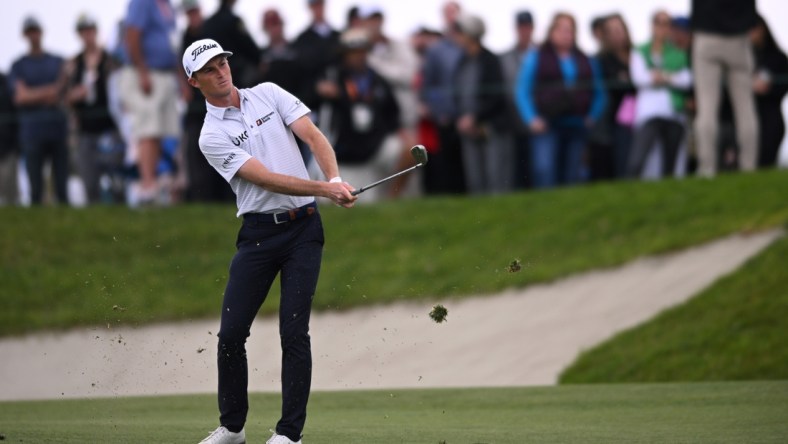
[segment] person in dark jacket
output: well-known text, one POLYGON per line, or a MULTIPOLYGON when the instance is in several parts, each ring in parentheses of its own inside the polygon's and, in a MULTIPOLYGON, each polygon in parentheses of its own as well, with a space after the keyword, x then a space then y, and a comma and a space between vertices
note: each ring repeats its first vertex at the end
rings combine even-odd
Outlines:
POLYGON ((582 182, 587 176, 583 163, 583 154, 587 140, 588 129, 602 117, 606 99, 600 71, 595 61, 586 56, 576 45, 576 22, 573 16, 567 13, 559 13, 554 16, 545 44, 527 55, 520 73, 517 88, 517 104, 522 117, 529 125, 531 131, 532 175, 535 187, 542 188, 582 182))
POLYGON ((70 76, 67 98, 74 110, 78 128, 78 154, 74 160, 84 184, 88 203, 95 204, 102 200, 100 181, 102 176, 109 178, 113 186, 106 189, 105 203, 116 203, 122 201, 123 187, 121 175, 124 153, 119 134, 109 111, 107 88, 108 77, 112 67, 111 55, 97 43, 97 23, 92 17, 83 14, 78 19, 76 29, 83 43, 83 50, 72 60, 73 70, 70 76))
POLYGON ((759 135, 752 81, 754 69, 754 57, 748 33, 757 23, 755 0, 692 0, 691 22, 694 33, 693 39, 692 60, 697 111, 695 123, 698 157, 698 174, 704 177, 713 177, 717 170, 717 153, 716 144, 720 127, 718 116, 721 100, 722 81, 725 77, 734 111, 739 150, 739 168, 748 172, 756 167, 759 135))
MULTIPOLYGON (((338 66, 329 68, 326 79, 319 82, 317 88, 326 105, 321 111, 319 118, 321 125, 327 129, 326 135, 333 146, 345 180, 352 183, 367 184, 392 173, 400 159, 402 146, 396 132, 402 128, 399 108, 391 86, 368 64, 368 56, 372 43, 369 35, 364 28, 356 28, 344 32, 341 37, 342 51, 342 61, 338 66)), ((365 201, 369 202, 377 200, 386 194, 387 187, 381 186, 370 189, 365 194, 365 201)))
POLYGON ((454 80, 458 117, 456 124, 460 136, 466 185, 471 194, 501 193, 513 189, 513 152, 511 126, 505 96, 505 83, 499 59, 482 44, 481 40, 485 32, 484 22, 477 16, 469 14, 461 14, 455 23, 456 31, 456 39, 463 52, 454 80))
MULTIPOLYGON (((184 131, 182 143, 187 179, 185 194, 185 199, 191 202, 231 202, 236 200, 232 190, 227 187, 226 182, 211 166, 206 160, 199 147, 199 138, 206 112, 205 98, 199 89, 188 87, 186 91, 187 107, 184 119, 184 131)), ((198 0, 184 0, 181 6, 182 10, 186 17, 187 24, 181 39, 181 54, 185 51, 192 43, 203 38, 205 21, 198 0)))
POLYGON ((268 46, 261 51, 261 82, 270 82, 275 83, 287 91, 297 91, 301 84, 302 71, 299 65, 298 54, 292 43, 285 38, 285 23, 277 9, 269 9, 263 12, 261 23, 262 29, 268 38, 268 46))
POLYGON ((776 166, 780 147, 785 134, 785 125, 782 104, 783 99, 788 91, 788 59, 775 40, 769 27, 762 16, 758 16, 756 27, 749 33, 754 48, 755 60, 755 76, 753 84, 756 100, 756 106, 760 130, 758 166, 763 168, 776 166))
POLYGON ((18 204, 17 173, 18 155, 16 117, 14 103, 8 78, 0 72, 0 206, 18 204))
POLYGON ((310 25, 296 39, 292 45, 298 56, 298 61, 302 72, 301 85, 296 94, 307 106, 316 111, 320 109, 322 102, 321 97, 317 91, 317 84, 324 77, 327 67, 337 63, 340 51, 339 38, 340 34, 327 23, 325 15, 325 0, 307 0, 312 18, 310 25))
POLYGON ((237 0, 221 0, 219 8, 216 13, 207 19, 203 25, 203 38, 209 38, 220 42, 227 51, 233 52, 233 61, 231 68, 234 80, 237 86, 241 88, 254 86, 256 82, 260 57, 260 51, 247 29, 242 18, 233 13, 232 9, 237 0))
POLYGON ((420 97, 424 117, 434 123, 438 139, 438 145, 430 147, 430 161, 425 168, 425 190, 427 194, 462 194, 466 189, 464 178, 459 136, 455 124, 457 113, 452 85, 462 53, 452 36, 456 33, 454 23, 461 12, 461 6, 455 1, 447 1, 442 9, 445 24, 443 35, 427 47, 424 54, 421 75, 420 97))
POLYGON ((592 179, 599 180, 625 177, 627 162, 633 137, 634 109, 634 102, 637 92, 632 82, 629 65, 633 46, 627 26, 621 14, 612 14, 605 19, 601 26, 602 49, 597 57, 607 91, 608 100, 604 115, 594 132, 604 132, 603 142, 591 147, 590 155, 592 179))

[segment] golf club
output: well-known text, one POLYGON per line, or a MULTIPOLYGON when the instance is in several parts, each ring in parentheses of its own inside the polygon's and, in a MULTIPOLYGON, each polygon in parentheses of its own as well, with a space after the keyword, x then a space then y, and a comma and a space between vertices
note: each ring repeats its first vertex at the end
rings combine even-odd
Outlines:
POLYGON ((369 189, 412 171, 427 164, 428 160, 428 156, 426 148, 422 145, 416 145, 411 148, 410 152, 412 157, 417 163, 413 166, 390 176, 360 188, 350 193, 355 196, 369 189))

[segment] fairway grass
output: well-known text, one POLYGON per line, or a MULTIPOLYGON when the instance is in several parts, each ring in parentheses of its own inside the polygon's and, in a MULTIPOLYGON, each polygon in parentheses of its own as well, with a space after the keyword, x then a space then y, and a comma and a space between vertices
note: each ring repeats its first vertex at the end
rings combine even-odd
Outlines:
MULTIPOLYGON (((319 392, 312 395, 304 438, 305 444, 502 443, 783 443, 788 433, 788 381, 720 383, 564 386, 560 387, 438 390, 319 392)), ((207 395, 192 396, 0 403, 0 431, 9 443, 197 443, 216 425, 215 397, 207 395)), ((250 399, 250 414, 246 429, 250 444, 264 442, 278 417, 279 395, 254 393, 250 399)))

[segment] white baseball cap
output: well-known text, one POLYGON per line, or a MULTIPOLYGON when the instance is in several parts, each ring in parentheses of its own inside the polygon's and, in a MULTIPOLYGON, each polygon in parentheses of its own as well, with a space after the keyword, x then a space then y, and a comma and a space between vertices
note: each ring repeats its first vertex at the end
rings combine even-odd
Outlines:
POLYGON ((380 6, 376 5, 366 5, 359 7, 359 17, 363 19, 368 19, 374 16, 384 16, 384 11, 380 6))
POLYGON ((213 58, 220 55, 223 55, 228 57, 234 54, 223 49, 219 43, 211 39, 202 39, 195 42, 188 46, 184 52, 182 60, 184 70, 188 78, 191 78, 194 72, 198 71, 213 58))

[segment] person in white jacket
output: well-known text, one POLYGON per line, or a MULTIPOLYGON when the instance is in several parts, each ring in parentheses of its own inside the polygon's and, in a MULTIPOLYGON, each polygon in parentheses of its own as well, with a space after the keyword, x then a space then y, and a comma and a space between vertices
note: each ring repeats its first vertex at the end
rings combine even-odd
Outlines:
POLYGON ((662 148, 662 177, 671 176, 675 170, 678 155, 685 133, 684 92, 692 86, 692 76, 688 63, 688 54, 674 45, 669 41, 671 18, 665 11, 658 11, 652 17, 652 39, 632 52, 630 63, 631 78, 638 90, 635 111, 635 133, 633 145, 628 164, 628 176, 639 177, 652 148, 659 142, 662 148))
MULTIPOLYGON (((359 16, 362 25, 370 37, 372 44, 368 58, 369 65, 384 79, 388 82, 391 87, 400 110, 400 122, 401 126, 397 134, 398 149, 399 153, 397 169, 403 169, 412 163, 409 148, 417 143, 416 127, 419 119, 419 106, 418 97, 414 86, 419 67, 419 61, 416 52, 407 42, 393 39, 384 34, 383 30, 385 17, 383 9, 375 4, 359 7, 359 16)), ((398 196, 405 191, 409 176, 401 176, 393 184, 388 193, 392 196, 398 196)), ((419 182, 412 182, 408 190, 411 194, 418 191, 412 186, 419 182)))

